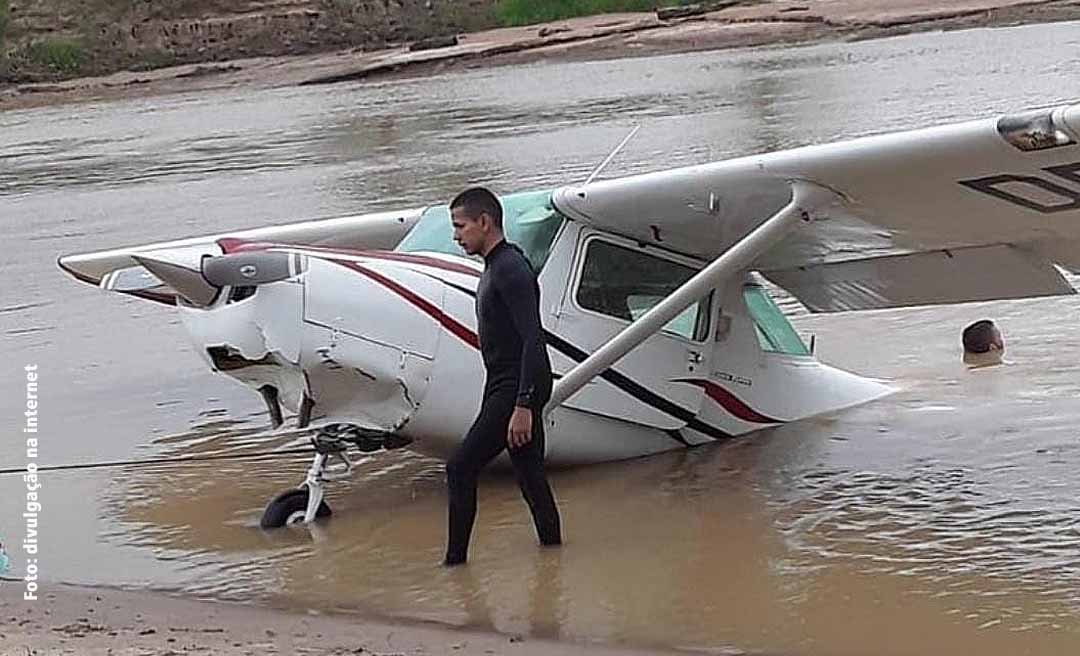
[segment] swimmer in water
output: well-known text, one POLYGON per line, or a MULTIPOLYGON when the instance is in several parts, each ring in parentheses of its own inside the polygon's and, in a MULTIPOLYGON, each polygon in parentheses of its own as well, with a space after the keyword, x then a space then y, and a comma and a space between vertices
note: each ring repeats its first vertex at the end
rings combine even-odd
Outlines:
POLYGON ((980 320, 965 328, 962 335, 963 352, 963 361, 970 368, 977 368, 1002 364, 1005 351, 1004 341, 1000 329, 990 320, 980 320))

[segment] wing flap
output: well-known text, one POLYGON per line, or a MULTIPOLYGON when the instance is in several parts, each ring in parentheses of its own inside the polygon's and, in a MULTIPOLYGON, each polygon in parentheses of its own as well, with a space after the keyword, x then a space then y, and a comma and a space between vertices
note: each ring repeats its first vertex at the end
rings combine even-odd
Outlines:
POLYGON ((1075 290, 1052 264, 1037 253, 1011 245, 995 245, 870 258, 761 272, 770 280, 796 297, 812 312, 833 312, 1058 295, 1075 294, 1075 290))

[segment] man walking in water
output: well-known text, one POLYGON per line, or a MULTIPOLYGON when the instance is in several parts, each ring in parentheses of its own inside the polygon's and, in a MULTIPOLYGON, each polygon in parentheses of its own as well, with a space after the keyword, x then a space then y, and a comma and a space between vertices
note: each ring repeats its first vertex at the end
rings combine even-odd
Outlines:
POLYGON ((523 495, 532 515, 540 542, 545 545, 562 544, 559 513, 544 471, 544 433, 541 413, 551 394, 552 374, 539 312, 539 289, 536 276, 521 249, 505 240, 502 225, 503 212, 498 198, 486 188, 474 187, 461 192, 450 204, 454 240, 467 254, 484 256, 485 269, 479 280, 476 299, 479 343, 486 374, 481 409, 464 440, 446 464, 449 504, 449 533, 445 565, 452 566, 466 562, 469 541, 475 517, 478 476, 483 468, 507 448, 523 495))

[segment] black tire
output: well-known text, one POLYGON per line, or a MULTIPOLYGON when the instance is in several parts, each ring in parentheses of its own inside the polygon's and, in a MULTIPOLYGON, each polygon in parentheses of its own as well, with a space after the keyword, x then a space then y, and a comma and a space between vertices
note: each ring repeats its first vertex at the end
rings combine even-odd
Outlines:
MULTIPOLYGON (((284 527, 289 521, 291 516, 294 520, 297 513, 303 514, 306 510, 310 493, 306 486, 301 488, 285 491, 273 499, 267 506, 260 521, 260 527, 264 529, 279 528, 284 527)), ((316 518, 329 517, 333 513, 326 502, 322 501, 317 509, 316 518)))

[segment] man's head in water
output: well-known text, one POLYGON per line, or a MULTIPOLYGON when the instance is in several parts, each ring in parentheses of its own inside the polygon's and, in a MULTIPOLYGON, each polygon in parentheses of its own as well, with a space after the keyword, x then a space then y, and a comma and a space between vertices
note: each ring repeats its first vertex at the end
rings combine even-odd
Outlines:
POLYGON ((991 320, 980 320, 965 328, 962 335, 962 340, 964 351, 963 361, 970 366, 986 366, 1001 363, 1005 349, 1004 341, 1001 332, 991 320))
POLYGON ((503 239, 502 223, 503 213, 499 199, 489 190, 482 187, 472 187, 462 192, 451 201, 450 206, 454 240, 468 255, 485 255, 503 239))

